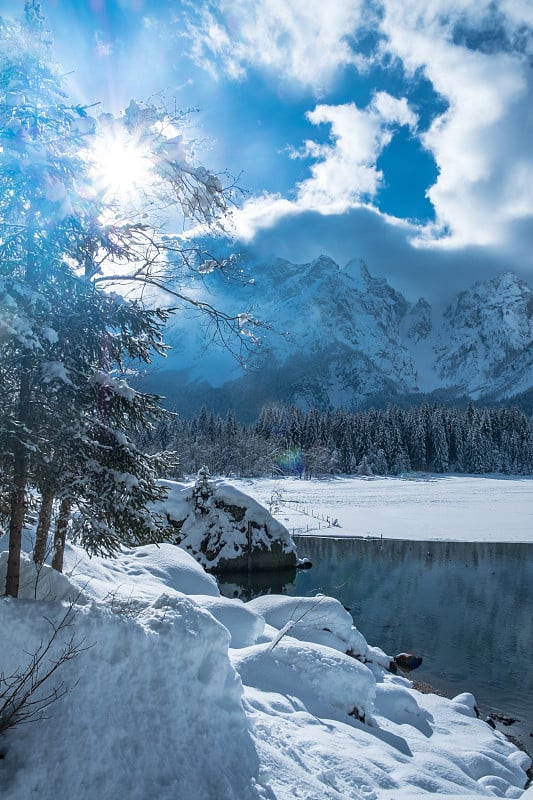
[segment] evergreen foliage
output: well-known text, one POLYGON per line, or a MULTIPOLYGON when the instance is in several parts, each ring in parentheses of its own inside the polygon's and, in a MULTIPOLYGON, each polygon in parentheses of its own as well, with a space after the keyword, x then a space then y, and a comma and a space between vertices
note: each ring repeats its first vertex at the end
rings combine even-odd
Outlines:
MULTIPOLYGON (((155 182, 165 193, 162 204, 175 203, 183 214, 212 226, 225 210, 228 201, 219 179, 201 167, 191 165, 175 124, 163 110, 131 102, 122 118, 91 117, 89 108, 69 103, 54 63, 39 3, 27 0, 22 21, 0 20, 0 513, 9 528, 9 555, 6 594, 17 597, 22 530, 30 502, 40 498, 40 514, 34 559, 44 560, 53 512, 57 509, 53 565, 60 570, 67 528, 93 553, 112 554, 120 546, 161 541, 166 526, 148 510, 148 505, 163 495, 156 478, 172 462, 169 456, 146 455, 134 441, 164 416, 157 397, 132 389, 125 376, 135 362, 148 363, 154 353, 164 354, 161 330, 168 316, 167 310, 146 307, 138 292, 126 298, 109 290, 121 282, 167 288, 175 300, 188 301, 188 297, 163 281, 179 261, 187 266, 194 248, 182 252, 171 237, 162 235, 159 219, 137 221, 99 186, 94 174, 95 143, 100 135, 120 134, 141 143, 153 159, 155 182)), ((189 300, 216 321, 220 321, 215 308, 189 300)), ((221 314, 222 323, 232 328, 233 320, 221 314)))
POLYGON ((533 474, 533 430, 524 413, 516 408, 475 409, 471 403, 467 409, 425 405, 405 410, 394 406, 382 411, 375 410, 352 412, 341 410, 323 413, 312 409, 307 412, 293 406, 266 407, 253 425, 239 425, 231 413, 224 419, 202 408, 198 416, 190 420, 175 415, 142 439, 142 445, 150 450, 169 448, 177 452, 181 474, 194 474, 204 464, 208 464, 212 473, 245 477, 274 474, 294 474, 304 477, 331 474, 391 475, 413 471, 472 473, 533 474))

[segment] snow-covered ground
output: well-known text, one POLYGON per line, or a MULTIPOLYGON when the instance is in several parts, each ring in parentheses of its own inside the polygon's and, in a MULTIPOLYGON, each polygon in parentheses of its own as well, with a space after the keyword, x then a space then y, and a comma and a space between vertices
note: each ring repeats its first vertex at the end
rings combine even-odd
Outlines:
POLYGON ((272 507, 274 516, 296 534, 318 534, 339 537, 367 536, 399 539, 504 542, 533 542, 533 478, 426 475, 417 477, 336 478, 306 481, 295 478, 261 479, 234 482, 237 486, 265 505, 272 507), (332 526, 335 519, 339 525, 332 526))
POLYGON ((68 545, 64 577, 45 566, 38 577, 28 556, 22 564, 22 600, 0 599, 0 674, 11 675, 25 665, 65 614, 67 600, 75 600, 68 626, 61 628, 50 652, 51 664, 72 636, 81 649, 77 656, 63 665, 41 693, 52 690, 59 682, 70 691, 46 708, 46 719, 17 727, 0 737, 0 787, 7 800, 78 798, 82 800, 266 800, 414 800, 426 798, 522 797, 530 759, 475 715, 473 696, 464 693, 451 700, 415 691, 410 681, 383 668, 390 658, 366 641, 343 606, 331 597, 299 598, 271 595, 245 603, 220 597, 216 583, 187 553, 171 545, 148 546, 125 551, 115 559, 88 558, 79 548, 68 545))

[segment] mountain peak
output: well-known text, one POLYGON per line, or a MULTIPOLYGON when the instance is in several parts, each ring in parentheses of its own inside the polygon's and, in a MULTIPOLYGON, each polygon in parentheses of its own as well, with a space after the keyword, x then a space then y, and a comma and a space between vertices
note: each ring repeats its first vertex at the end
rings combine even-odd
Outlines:
POLYGON ((228 283, 223 295, 215 285, 209 286, 211 305, 228 311, 254 303, 254 316, 269 324, 262 337, 263 362, 255 363, 245 380, 223 351, 210 347, 206 357, 200 351, 198 328, 192 328, 188 316, 175 331, 176 351, 166 361, 165 369, 185 372, 213 387, 225 385, 224 394, 238 408, 245 403, 258 410, 267 399, 321 407, 357 407, 374 397, 390 400, 422 391, 446 390, 450 400, 465 394, 476 398, 486 394, 498 400, 527 390, 533 383, 533 293, 530 287, 511 271, 475 284, 457 296, 441 314, 423 298, 412 304, 384 278, 373 277, 363 260, 354 259, 342 268, 325 253, 306 264, 274 259, 247 267, 254 278, 252 289, 228 283))
POLYGON ((315 259, 311 262, 311 268, 320 267, 326 269, 330 269, 334 271, 339 271, 340 267, 332 258, 324 254, 321 254, 315 259))

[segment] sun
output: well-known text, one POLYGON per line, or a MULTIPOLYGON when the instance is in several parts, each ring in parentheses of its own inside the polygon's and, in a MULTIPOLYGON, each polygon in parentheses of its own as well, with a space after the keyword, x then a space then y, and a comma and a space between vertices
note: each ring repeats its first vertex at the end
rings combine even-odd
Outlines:
POLYGON ((135 203, 147 192, 154 178, 152 160, 147 147, 143 145, 142 140, 129 134, 126 130, 118 128, 103 132, 94 143, 92 155, 94 182, 96 187, 108 201, 116 200, 128 203, 135 203))

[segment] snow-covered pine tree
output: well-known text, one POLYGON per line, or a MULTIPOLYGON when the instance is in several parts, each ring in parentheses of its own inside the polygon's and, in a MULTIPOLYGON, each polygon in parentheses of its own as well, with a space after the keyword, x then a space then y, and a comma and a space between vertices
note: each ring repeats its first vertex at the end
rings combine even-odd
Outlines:
MULTIPOLYGON (((133 442, 141 430, 151 428, 164 414, 156 397, 133 390, 124 380, 112 372, 121 370, 123 357, 150 359, 151 349, 160 347, 159 326, 166 317, 165 312, 147 310, 137 304, 95 289, 90 282, 80 281, 77 288, 85 289, 86 296, 79 298, 80 304, 72 304, 59 329, 57 346, 64 345, 60 353, 68 380, 54 382, 49 388, 53 416, 62 423, 59 431, 51 418, 41 465, 34 477, 44 502, 51 496, 62 501, 63 517, 67 508, 74 510, 73 535, 78 537, 89 552, 104 555, 114 553, 120 544, 137 544, 161 541, 166 527, 160 517, 146 514, 146 504, 161 498, 163 490, 156 482, 157 475, 171 463, 172 456, 147 456, 133 442)), ((40 517, 34 555, 36 561, 41 562, 45 554, 48 529, 40 517)), ((61 569, 65 527, 60 520, 54 546, 54 567, 61 569)), ((45 519, 49 507, 44 503, 45 519)))
POLYGON ((436 408, 432 415, 431 422, 431 434, 433 458, 433 467, 436 472, 447 472, 449 465, 449 443, 446 435, 445 414, 443 408, 436 408))
POLYGON ((33 3, 27 3, 25 23, 3 23, 0 56, 0 114, 2 133, 0 160, 0 206, 2 213, 0 245, 0 289, 2 300, 2 325, 5 342, 2 359, 9 395, 4 394, 2 442, 6 471, 10 484, 10 543, 6 593, 17 596, 21 538, 29 486, 42 489, 38 558, 40 560, 54 496, 74 490, 67 480, 83 465, 86 448, 82 446, 92 416, 90 384, 96 369, 116 369, 125 354, 148 360, 151 349, 161 348, 159 327, 166 316, 105 295, 90 282, 96 270, 93 257, 126 250, 127 234, 102 222, 102 201, 91 188, 82 154, 85 142, 77 123, 86 117, 83 109, 66 106, 60 82, 49 65, 49 53, 33 3))
MULTIPOLYGON (((119 378, 125 357, 148 362, 153 351, 162 352, 161 329, 167 312, 144 309, 143 304, 106 293, 102 287, 125 280, 169 289, 175 301, 188 302, 222 324, 238 329, 240 318, 223 315, 163 283, 165 267, 180 256, 174 241, 143 222, 125 220, 95 186, 92 154, 98 129, 107 126, 142 140, 153 156, 157 179, 184 213, 210 225, 227 206, 220 180, 201 167, 190 165, 179 133, 164 111, 131 103, 124 116, 111 122, 108 115, 93 120, 88 108, 69 103, 54 65, 39 3, 27 0, 22 21, 0 19, 0 343, 0 367, 2 499, 7 499, 10 534, 6 594, 17 597, 22 530, 30 490, 41 489, 44 501, 41 536, 45 535, 51 496, 60 500, 58 554, 71 511, 78 502, 79 534, 92 551, 109 552, 122 542, 154 540, 154 520, 145 514, 146 503, 158 495, 156 463, 133 446, 130 433, 156 416, 157 399, 134 391, 119 378), (110 529, 117 521, 116 507, 125 523, 111 535, 110 529)), ((190 248, 182 257, 185 264, 195 249, 190 248)))

